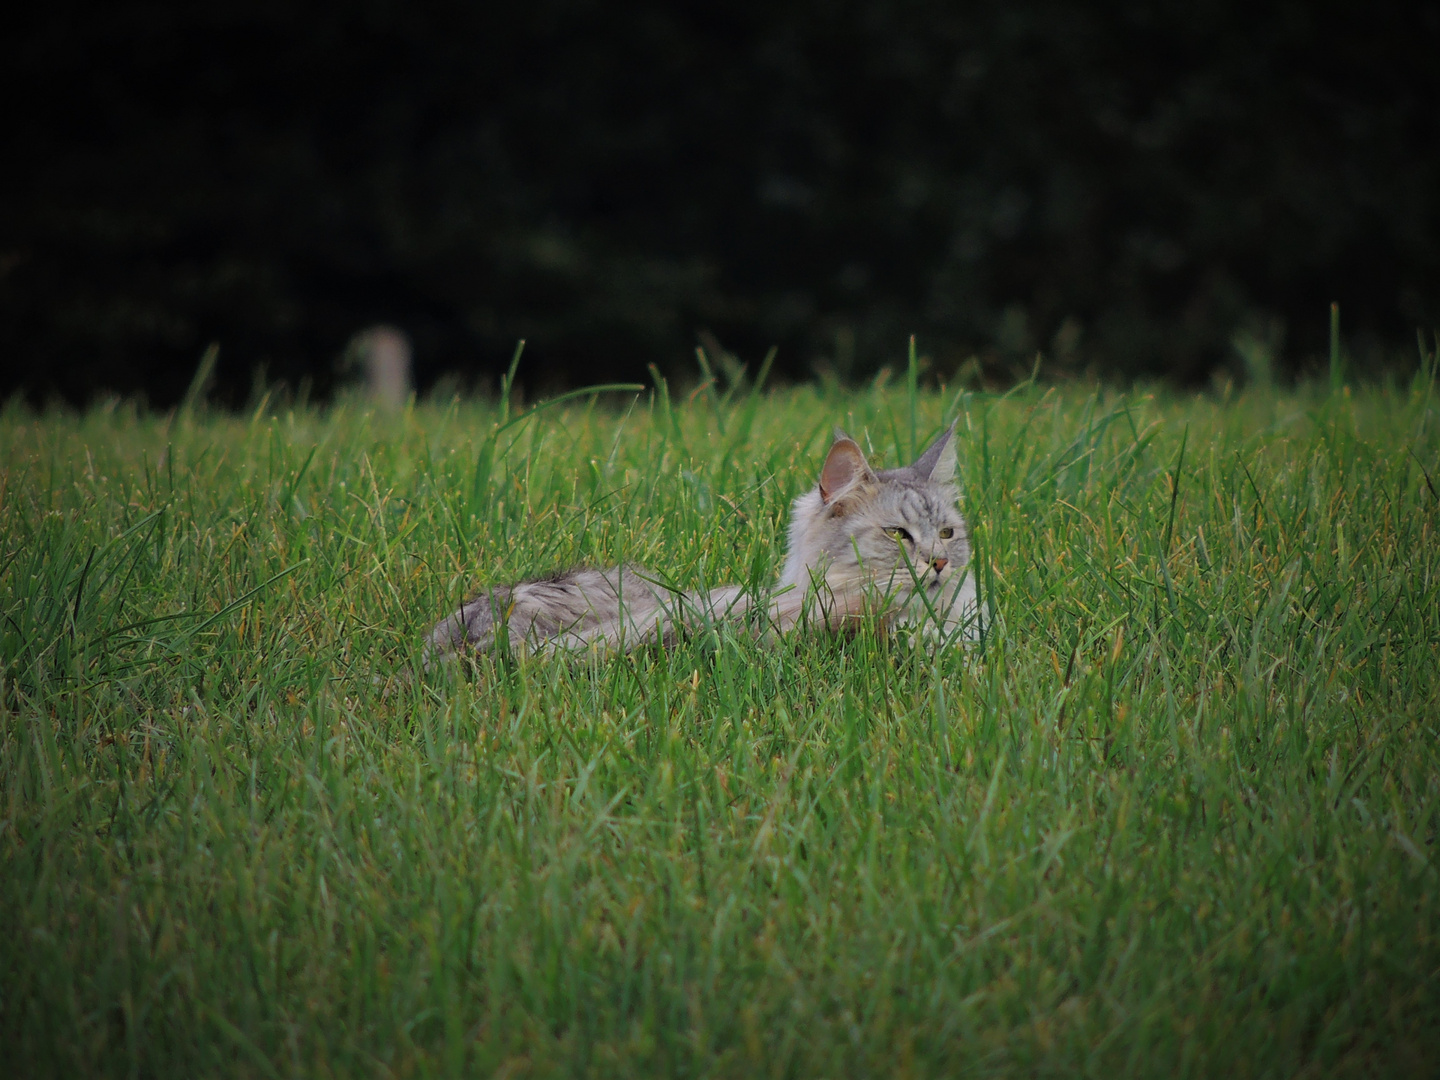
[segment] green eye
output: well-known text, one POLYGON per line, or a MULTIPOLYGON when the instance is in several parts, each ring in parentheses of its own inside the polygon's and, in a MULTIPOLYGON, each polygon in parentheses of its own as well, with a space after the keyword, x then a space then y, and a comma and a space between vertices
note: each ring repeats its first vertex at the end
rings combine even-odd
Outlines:
POLYGON ((938 534, 941 539, 949 539, 953 537, 954 533, 954 529, 950 527, 945 527, 940 529, 938 534))
POLYGON ((912 536, 905 528, 896 526, 894 527, 888 527, 884 530, 887 535, 898 541, 912 541, 912 536))

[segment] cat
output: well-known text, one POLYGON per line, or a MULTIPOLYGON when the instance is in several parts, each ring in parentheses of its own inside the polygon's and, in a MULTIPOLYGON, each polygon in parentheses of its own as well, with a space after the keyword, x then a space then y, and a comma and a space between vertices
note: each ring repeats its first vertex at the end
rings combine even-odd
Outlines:
POLYGON ((837 631, 874 622, 881 626, 912 625, 950 640, 973 637, 977 606, 968 528, 958 508, 953 423, 911 466, 879 471, 871 467, 858 444, 838 428, 815 485, 793 501, 787 557, 778 582, 768 596, 755 597, 738 585, 697 593, 681 591, 642 566, 630 564, 604 569, 582 567, 518 584, 493 586, 437 623, 427 641, 427 665, 468 650, 484 651, 503 641, 531 653, 591 649, 627 651, 651 643, 669 644, 683 631, 725 621, 783 633, 802 624, 837 631))

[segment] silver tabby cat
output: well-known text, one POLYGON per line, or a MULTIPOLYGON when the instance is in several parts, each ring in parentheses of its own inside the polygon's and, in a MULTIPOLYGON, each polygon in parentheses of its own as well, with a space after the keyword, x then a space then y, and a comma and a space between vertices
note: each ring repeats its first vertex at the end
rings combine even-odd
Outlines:
POLYGON ((646 568, 632 564, 604 569, 580 568, 532 581, 492 587, 442 620, 429 635, 429 658, 446 659, 465 650, 487 650, 503 637, 515 648, 531 652, 592 649, 623 650, 674 639, 678 632, 720 622, 734 622, 781 632, 803 625, 838 630, 873 621, 884 626, 911 625, 952 638, 969 637, 977 608, 967 528, 958 508, 953 425, 910 466, 891 470, 873 470, 858 444, 838 430, 815 485, 793 503, 787 558, 778 583, 767 596, 755 597, 736 585, 700 593, 675 590, 646 568))

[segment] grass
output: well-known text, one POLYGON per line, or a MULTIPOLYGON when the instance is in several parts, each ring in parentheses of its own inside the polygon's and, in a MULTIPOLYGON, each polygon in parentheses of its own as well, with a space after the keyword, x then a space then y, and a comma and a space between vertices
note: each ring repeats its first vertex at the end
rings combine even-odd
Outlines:
POLYGON ((1440 1057, 1440 541, 1440 406, 1428 373, 1407 387, 1250 393, 1231 400, 1026 385, 1005 396, 896 389, 605 395, 525 415, 498 403, 423 404, 392 418, 358 407, 157 416, 122 403, 77 415, 6 410, 0 422, 0 1056, 25 1076, 888 1076, 965 1075, 1345 1076, 1426 1074, 1440 1057), (687 582, 766 582, 778 571, 789 499, 810 482, 836 422, 893 465, 956 415, 988 629, 980 647, 931 654, 879 636, 758 643, 722 632, 612 660, 481 660, 472 669, 417 676, 422 636, 448 606, 478 586, 584 561, 641 560, 687 582))

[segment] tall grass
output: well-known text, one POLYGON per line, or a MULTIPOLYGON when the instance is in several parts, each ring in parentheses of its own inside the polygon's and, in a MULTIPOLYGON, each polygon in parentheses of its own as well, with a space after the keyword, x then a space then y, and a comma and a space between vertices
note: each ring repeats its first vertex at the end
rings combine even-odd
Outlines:
POLYGON ((128 407, 0 418, 0 1057, 28 1076, 502 1075, 510 1076, 1375 1075, 1422 1074, 1440 1060, 1440 731, 1440 411, 1429 370, 1410 387, 1203 398, 1026 385, 1007 395, 809 389, 607 395, 528 414, 475 402, 421 405, 392 418, 343 404, 327 410, 157 416, 128 407), (435 619, 478 586, 586 561, 639 560, 685 583, 769 582, 779 567, 788 502, 812 477, 836 422, 891 465, 956 415, 987 630, 979 646, 935 653, 877 635, 758 643, 721 630, 622 658, 498 659, 420 675, 420 641, 435 619))

